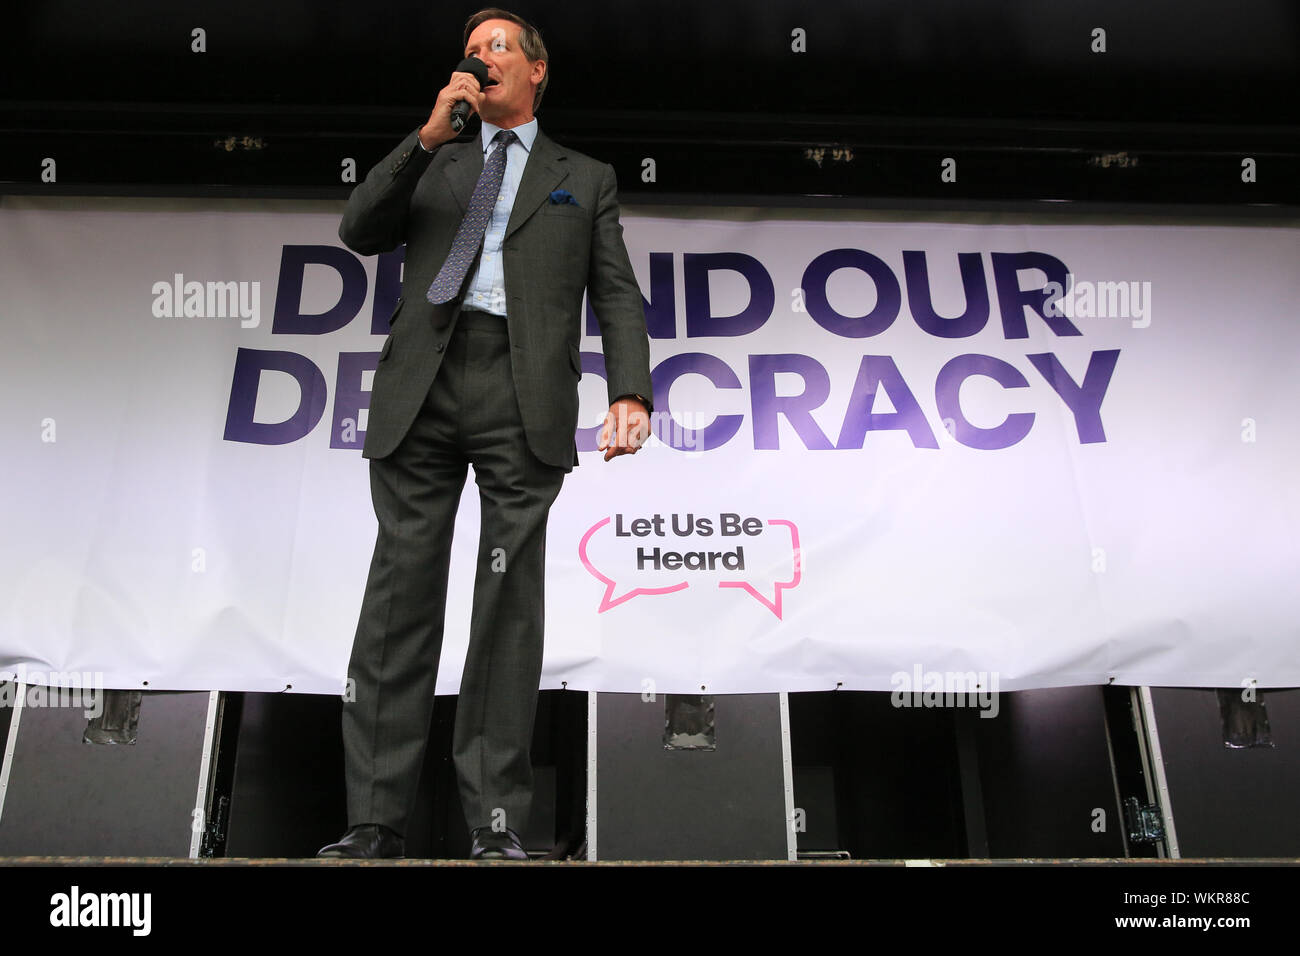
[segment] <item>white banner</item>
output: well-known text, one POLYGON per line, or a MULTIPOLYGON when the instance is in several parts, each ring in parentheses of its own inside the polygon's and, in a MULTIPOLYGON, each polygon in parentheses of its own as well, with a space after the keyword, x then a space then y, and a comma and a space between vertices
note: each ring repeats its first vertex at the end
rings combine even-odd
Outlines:
MULTIPOLYGON (((604 463, 593 444, 606 404, 598 334, 585 335, 580 466, 567 478, 548 527, 546 688, 693 693, 898 689, 943 674, 974 674, 995 690, 1101 683, 1239 687, 1300 685, 1296 477, 1299 473, 1300 228, 1223 226, 927 223, 758 210, 698 216, 624 210, 625 239, 649 308, 658 436, 641 454, 604 463)), ((401 252, 361 259, 336 239, 342 203, 3 199, 0 211, 1 426, 6 454, 0 558, 0 674, 90 675, 107 687, 340 693, 376 532, 362 447, 368 387, 400 281, 401 252)), ((471 477, 458 519, 439 692, 457 692, 469 618, 479 506, 471 477)))

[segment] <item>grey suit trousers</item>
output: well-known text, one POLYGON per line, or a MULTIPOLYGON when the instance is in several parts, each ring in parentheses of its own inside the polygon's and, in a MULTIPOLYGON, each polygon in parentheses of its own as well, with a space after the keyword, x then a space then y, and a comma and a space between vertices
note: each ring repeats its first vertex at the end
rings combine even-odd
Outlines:
POLYGON ((453 751, 463 809, 470 828, 499 822, 520 833, 526 825, 532 797, 531 744, 543 655, 545 536, 548 514, 563 482, 566 470, 540 462, 527 446, 511 372, 511 346, 504 318, 475 312, 459 313, 441 367, 411 428, 391 456, 369 460, 372 498, 379 528, 349 666, 353 688, 342 709, 349 826, 378 822, 406 835, 428 737, 443 633, 450 555, 455 516, 470 464, 479 489, 482 515, 468 649, 456 712, 453 751))

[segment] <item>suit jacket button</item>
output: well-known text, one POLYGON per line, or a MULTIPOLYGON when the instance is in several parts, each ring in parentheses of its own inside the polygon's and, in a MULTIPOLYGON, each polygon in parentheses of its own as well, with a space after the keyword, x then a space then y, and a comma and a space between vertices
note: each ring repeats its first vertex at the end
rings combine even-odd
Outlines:
POLYGON ((442 342, 435 344, 435 351, 440 352, 444 351, 444 346, 442 342))

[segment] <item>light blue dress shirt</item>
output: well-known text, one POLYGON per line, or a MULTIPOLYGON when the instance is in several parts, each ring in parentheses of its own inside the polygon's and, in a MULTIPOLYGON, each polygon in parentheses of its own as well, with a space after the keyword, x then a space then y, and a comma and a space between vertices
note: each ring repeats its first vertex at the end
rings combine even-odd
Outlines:
MULTIPOLYGON (((528 123, 512 129, 518 138, 510 144, 501 190, 492 211, 485 233, 483 249, 464 300, 464 307, 480 310, 503 316, 507 315, 502 254, 503 241, 525 165, 538 131, 538 122, 535 118, 528 123)), ((488 122, 482 121, 481 144, 486 162, 492 140, 500 128, 488 122)))

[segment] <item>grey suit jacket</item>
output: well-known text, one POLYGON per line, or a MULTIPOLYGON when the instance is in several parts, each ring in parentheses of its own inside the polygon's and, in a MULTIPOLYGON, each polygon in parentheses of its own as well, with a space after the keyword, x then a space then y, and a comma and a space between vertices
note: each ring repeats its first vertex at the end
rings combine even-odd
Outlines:
MULTIPOLYGON (((513 378, 528 446, 540 461, 569 470, 578 463, 576 444, 583 292, 585 288, 601 329, 610 401, 634 393, 652 401, 648 338, 642 300, 621 234, 614 168, 578 152, 560 147, 539 130, 522 176, 502 246, 513 378), (551 192, 566 189, 578 204, 551 202, 551 192)), ((440 367, 450 332, 444 325, 449 309, 430 305, 425 296, 449 252, 483 166, 481 139, 442 145, 431 154, 423 151, 414 130, 352 191, 338 233, 349 249, 367 256, 406 245, 402 290, 373 380, 363 457, 384 458, 398 446, 419 410, 440 367)))

